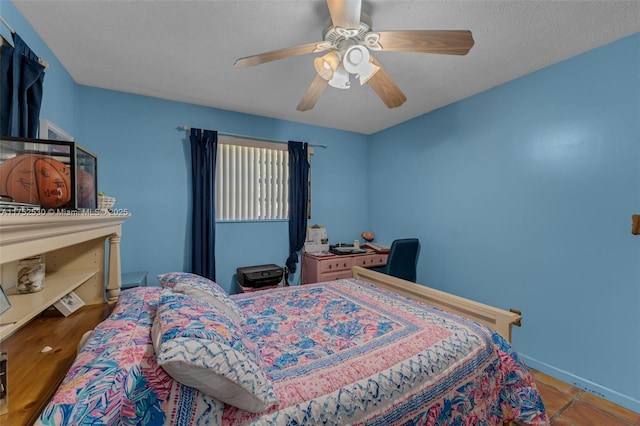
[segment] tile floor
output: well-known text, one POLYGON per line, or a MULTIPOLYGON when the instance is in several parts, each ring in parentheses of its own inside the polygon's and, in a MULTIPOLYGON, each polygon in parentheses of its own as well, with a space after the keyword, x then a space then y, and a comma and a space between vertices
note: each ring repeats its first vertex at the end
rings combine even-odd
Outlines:
POLYGON ((608 401, 537 371, 530 369, 537 386, 550 419, 552 426, 640 426, 640 414, 616 405, 608 401))

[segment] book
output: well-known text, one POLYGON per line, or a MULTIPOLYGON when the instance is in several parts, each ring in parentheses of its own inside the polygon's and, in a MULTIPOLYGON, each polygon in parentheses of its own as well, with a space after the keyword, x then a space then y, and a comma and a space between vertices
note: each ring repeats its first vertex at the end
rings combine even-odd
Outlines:
POLYGON ((83 300, 72 291, 54 303, 54 307, 64 315, 65 317, 70 315, 81 307, 85 304, 83 300))
POLYGON ((378 253, 389 253, 390 249, 390 247, 382 244, 369 242, 362 246, 373 250, 378 253))
POLYGON ((357 254, 361 254, 366 253, 366 249, 360 248, 354 248, 353 246, 350 246, 346 247, 332 247, 329 252, 339 255, 357 254))

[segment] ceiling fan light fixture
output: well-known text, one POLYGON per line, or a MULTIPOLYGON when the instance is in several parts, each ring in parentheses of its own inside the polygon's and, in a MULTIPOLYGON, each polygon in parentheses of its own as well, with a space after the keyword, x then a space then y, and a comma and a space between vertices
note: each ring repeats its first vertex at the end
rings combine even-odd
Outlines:
POLYGON ((367 73, 365 74, 358 74, 357 78, 358 76, 361 85, 363 85, 367 83, 369 79, 375 75, 380 69, 380 67, 372 63, 369 63, 367 69, 367 73))
POLYGON ((361 45, 353 45, 347 49, 343 59, 343 64, 346 70, 350 73, 358 76, 361 85, 365 84, 380 68, 372 63, 370 54, 367 48, 361 45))
POLYGON ((322 56, 314 59, 314 67, 317 73, 324 79, 328 81, 332 79, 336 70, 339 66, 341 61, 340 55, 335 51, 332 51, 322 56))
POLYGON ((342 89, 347 89, 350 87, 349 74, 344 66, 340 65, 333 74, 333 78, 329 81, 329 85, 335 88, 342 89))

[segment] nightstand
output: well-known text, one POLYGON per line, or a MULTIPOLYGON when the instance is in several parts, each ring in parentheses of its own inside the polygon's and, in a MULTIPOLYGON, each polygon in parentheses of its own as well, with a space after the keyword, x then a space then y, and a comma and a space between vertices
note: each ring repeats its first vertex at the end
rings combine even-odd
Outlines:
POLYGON ((142 286, 143 287, 147 287, 147 271, 137 271, 139 272, 123 273, 121 276, 121 290, 142 286))

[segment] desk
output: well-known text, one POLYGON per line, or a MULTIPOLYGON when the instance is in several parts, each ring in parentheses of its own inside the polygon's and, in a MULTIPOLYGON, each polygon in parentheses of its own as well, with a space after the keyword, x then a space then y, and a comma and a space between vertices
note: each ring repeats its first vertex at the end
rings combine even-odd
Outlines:
POLYGON ((351 270, 352 266, 359 266, 367 268, 383 266, 387 263, 388 254, 383 254, 372 251, 367 251, 367 253, 347 255, 335 255, 331 254, 325 255, 320 255, 309 253, 304 254, 302 260, 302 284, 309 284, 319 282, 324 282, 344 278, 351 278, 352 274, 351 270))

